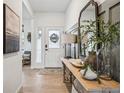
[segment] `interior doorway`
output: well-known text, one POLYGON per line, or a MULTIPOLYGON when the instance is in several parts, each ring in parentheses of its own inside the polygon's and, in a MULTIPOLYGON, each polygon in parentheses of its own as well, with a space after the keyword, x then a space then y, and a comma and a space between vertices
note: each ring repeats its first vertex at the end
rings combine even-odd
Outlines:
POLYGON ((21 41, 20 39, 21 43, 21 49, 22 61, 22 65, 25 66, 31 66, 31 56, 32 52, 31 54, 32 50, 32 44, 31 46, 32 42, 32 22, 30 13, 29 13, 27 8, 24 2, 22 2, 22 31, 20 31, 21 36, 20 34, 21 41))
POLYGON ((30 66, 31 64, 31 32, 27 32, 27 30, 25 26, 26 25, 22 25, 21 39, 21 46, 22 60, 22 66, 30 66))

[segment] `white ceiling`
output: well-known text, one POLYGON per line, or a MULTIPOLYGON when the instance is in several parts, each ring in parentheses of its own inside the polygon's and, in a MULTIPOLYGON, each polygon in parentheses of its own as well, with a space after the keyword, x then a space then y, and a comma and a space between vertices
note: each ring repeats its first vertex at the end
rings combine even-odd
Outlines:
POLYGON ((32 7, 34 12, 65 12, 65 11, 69 4, 71 0, 29 0, 30 3, 32 7))

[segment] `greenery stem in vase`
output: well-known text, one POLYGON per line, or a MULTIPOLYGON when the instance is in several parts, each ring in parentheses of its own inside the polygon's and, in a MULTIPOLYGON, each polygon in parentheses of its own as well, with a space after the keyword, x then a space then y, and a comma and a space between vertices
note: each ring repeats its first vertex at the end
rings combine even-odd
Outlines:
POLYGON ((109 59, 111 55, 111 49, 113 46, 111 45, 115 44, 114 45, 118 42, 119 42, 120 37, 119 24, 115 24, 105 23, 104 20, 100 19, 95 20, 97 21, 87 20, 82 21, 82 24, 80 28, 81 28, 81 36, 83 44, 85 43, 86 47, 85 45, 85 50, 87 50, 87 52, 90 48, 90 51, 96 51, 97 57, 96 62, 97 60, 97 67, 96 65, 97 73, 97 74, 101 74, 105 72, 106 74, 110 75, 110 59, 109 59), (98 33, 96 26, 96 22, 99 22, 99 36, 98 33), (99 43, 101 46, 101 48, 99 50, 97 49, 96 48, 99 43), (86 37, 87 35, 87 39, 86 37))

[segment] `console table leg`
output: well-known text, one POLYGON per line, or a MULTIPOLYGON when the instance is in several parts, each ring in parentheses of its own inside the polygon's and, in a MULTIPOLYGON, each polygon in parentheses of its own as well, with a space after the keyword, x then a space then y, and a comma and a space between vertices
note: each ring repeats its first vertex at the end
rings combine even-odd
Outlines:
POLYGON ((65 84, 65 65, 63 63, 63 81, 65 84))

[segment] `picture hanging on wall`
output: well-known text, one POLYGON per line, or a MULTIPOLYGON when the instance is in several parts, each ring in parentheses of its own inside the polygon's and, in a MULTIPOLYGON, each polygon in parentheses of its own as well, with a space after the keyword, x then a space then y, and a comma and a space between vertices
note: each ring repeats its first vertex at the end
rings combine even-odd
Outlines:
POLYGON ((28 42, 31 42, 31 32, 28 32, 27 38, 28 42))
POLYGON ((20 31, 20 20, 18 15, 10 8, 9 7, 8 5, 4 4, 3 5, 3 53, 5 54, 9 53, 18 52, 19 50, 19 36, 20 34, 19 35, 20 31))

